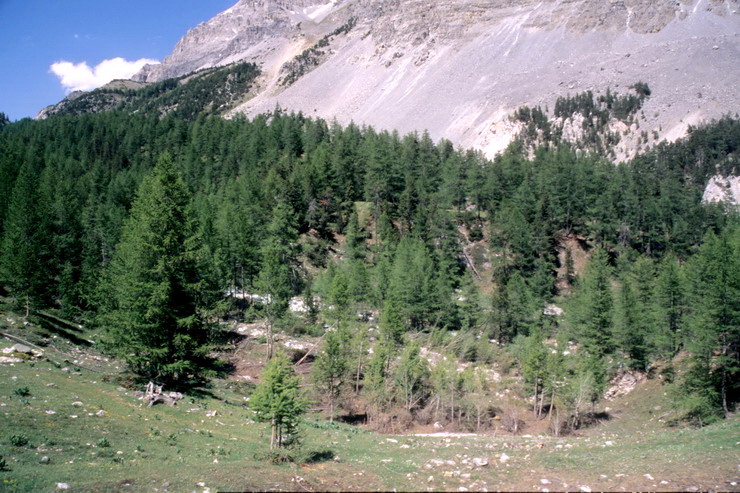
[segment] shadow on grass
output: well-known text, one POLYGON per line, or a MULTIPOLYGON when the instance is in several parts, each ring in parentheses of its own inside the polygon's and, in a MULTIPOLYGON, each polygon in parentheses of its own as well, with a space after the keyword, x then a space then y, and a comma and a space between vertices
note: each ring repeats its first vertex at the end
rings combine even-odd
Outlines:
MULTIPOLYGON (((30 318, 33 322, 44 330, 50 333, 61 337, 78 346, 90 347, 91 343, 87 340, 68 330, 68 327, 73 327, 73 325, 56 318, 47 316, 40 314, 35 314, 30 318)), ((75 332, 79 332, 79 329, 75 328, 75 332)))
POLYGON ((311 464, 330 461, 334 459, 335 455, 334 452, 328 449, 323 449, 321 450, 316 450, 306 451, 300 455, 299 459, 301 463, 306 464, 311 464))

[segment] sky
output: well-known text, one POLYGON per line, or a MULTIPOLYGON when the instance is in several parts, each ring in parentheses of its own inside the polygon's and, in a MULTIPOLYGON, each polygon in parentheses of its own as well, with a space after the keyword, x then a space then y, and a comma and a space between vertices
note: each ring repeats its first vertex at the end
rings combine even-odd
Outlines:
POLYGON ((88 90, 103 84, 114 78, 127 77, 148 61, 159 61, 169 54, 179 39, 191 28, 235 4, 237 0, 129 0, 125 1, 97 0, 0 0, 0 110, 12 120, 35 116, 39 110, 64 98, 66 94, 75 89, 88 90))

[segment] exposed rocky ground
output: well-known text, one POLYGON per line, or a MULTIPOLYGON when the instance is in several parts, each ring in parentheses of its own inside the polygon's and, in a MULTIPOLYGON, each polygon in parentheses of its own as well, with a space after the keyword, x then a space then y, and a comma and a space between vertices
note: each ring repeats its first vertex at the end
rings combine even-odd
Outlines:
POLYGON ((634 0, 608 2, 591 0, 559 1, 457 1, 409 0, 390 2, 337 1, 315 5, 314 0, 264 1, 240 3, 188 32, 161 65, 146 67, 136 78, 147 82, 184 74, 200 68, 246 59, 261 63, 262 74, 256 96, 233 111, 253 115, 280 107, 346 123, 350 121, 403 132, 428 130, 433 138, 447 138, 459 145, 478 148, 491 155, 505 147, 518 129, 507 117, 520 105, 551 107, 558 96, 589 90, 602 93, 607 87, 623 92, 636 81, 648 82, 653 92, 630 139, 624 139, 616 158, 630 157, 642 131, 647 131, 651 143, 663 138, 671 140, 683 135, 689 125, 739 110, 740 98, 735 88, 739 73, 740 37, 737 0, 656 1, 634 0), (333 37, 292 85, 279 84, 286 67, 326 36, 351 21, 352 29, 333 37))

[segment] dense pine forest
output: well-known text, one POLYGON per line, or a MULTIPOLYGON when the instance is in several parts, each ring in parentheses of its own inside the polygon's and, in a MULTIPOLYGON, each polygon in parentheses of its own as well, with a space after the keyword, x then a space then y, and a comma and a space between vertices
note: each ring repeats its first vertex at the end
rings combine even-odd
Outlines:
POLYGON ((108 331, 107 350, 126 361, 133 374, 172 386, 200 385, 220 370, 212 355, 220 343, 220 321, 262 321, 268 329, 268 358, 273 354, 272 333, 322 335, 322 349, 314 361, 312 378, 333 419, 336 407, 353 399, 364 402, 371 421, 446 420, 476 430, 497 404, 481 375, 492 365, 513 367, 523 379, 535 416, 557 413, 552 432, 580 427, 616 372, 632 369, 659 375, 669 383, 685 420, 706 425, 735 410, 740 386, 740 226, 736 209, 720 204, 702 204, 702 192, 712 174, 737 174, 740 122, 729 117, 692 131, 685 139, 648 150, 631 161, 616 165, 601 155, 546 141, 533 153, 517 142, 493 160, 422 134, 401 135, 354 125, 341 125, 278 110, 253 119, 122 110, 0 123, 0 276, 4 290, 27 316, 41 309, 108 331), (430 348, 468 365, 463 373, 444 363, 431 368, 420 352, 430 348), (303 300, 304 312, 289 310, 295 296, 303 300))

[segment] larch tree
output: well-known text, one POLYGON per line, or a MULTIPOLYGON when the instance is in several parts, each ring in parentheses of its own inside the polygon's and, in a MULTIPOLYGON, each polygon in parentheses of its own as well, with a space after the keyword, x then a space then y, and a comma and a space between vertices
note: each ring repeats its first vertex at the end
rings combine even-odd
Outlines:
POLYGON ((298 232, 293 212, 289 205, 282 199, 278 199, 262 246, 262 267, 256 283, 257 289, 266 297, 267 333, 267 360, 273 357, 273 330, 275 322, 285 315, 289 307, 290 300, 297 282, 296 259, 298 248, 298 232))
POLYGON ((336 401, 340 397, 343 387, 350 377, 349 335, 345 329, 327 331, 323 345, 316 358, 313 367, 313 378, 318 388, 328 398, 330 411, 330 421, 333 422, 335 413, 336 401))
POLYGON ((294 373, 292 364, 284 355, 278 354, 267 363, 261 376, 261 381, 256 388, 250 399, 251 408, 256 412, 257 421, 270 422, 271 427, 270 450, 294 444, 297 437, 297 428, 302 414, 306 411, 307 403, 301 394, 299 386, 300 380, 294 373))

